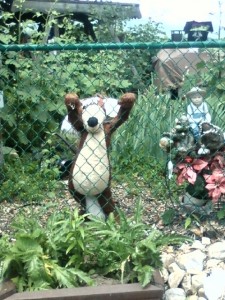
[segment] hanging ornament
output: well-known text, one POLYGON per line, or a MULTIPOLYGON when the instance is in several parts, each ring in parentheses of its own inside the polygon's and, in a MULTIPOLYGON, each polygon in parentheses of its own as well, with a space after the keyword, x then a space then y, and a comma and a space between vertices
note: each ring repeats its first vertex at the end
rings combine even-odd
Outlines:
POLYGON ((173 164, 171 160, 170 159, 167 165, 168 173, 168 178, 171 179, 173 175, 173 164))

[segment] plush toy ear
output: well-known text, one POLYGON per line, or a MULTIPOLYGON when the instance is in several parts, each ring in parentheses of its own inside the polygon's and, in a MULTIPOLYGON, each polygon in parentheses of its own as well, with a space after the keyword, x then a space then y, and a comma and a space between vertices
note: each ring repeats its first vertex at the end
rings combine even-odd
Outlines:
POLYGON ((79 99, 78 95, 75 93, 68 93, 67 95, 66 93, 65 100, 65 104, 69 110, 70 107, 70 109, 74 109, 79 103, 80 102, 79 99))

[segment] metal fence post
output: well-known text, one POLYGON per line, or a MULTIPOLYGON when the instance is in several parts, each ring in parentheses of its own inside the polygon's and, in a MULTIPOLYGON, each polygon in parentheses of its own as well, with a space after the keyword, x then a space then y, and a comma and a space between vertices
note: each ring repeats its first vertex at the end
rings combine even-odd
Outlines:
MULTIPOLYGON (((3 170, 2 170, 4 162, 3 145, 2 134, 2 130, 1 117, 0 119, 0 182, 2 181, 4 176, 3 174, 3 170)), ((1 110, 4 106, 3 91, 0 91, 0 108, 1 110)))

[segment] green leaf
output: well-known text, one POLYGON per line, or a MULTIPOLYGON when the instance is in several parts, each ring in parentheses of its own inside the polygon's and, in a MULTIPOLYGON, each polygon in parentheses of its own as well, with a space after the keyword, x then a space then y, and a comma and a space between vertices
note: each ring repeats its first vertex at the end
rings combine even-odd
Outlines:
POLYGON ((162 215, 162 219, 165 225, 168 225, 172 223, 175 217, 175 210, 173 209, 167 209, 162 215))
POLYGON ((54 275, 58 282, 58 286, 62 287, 66 287, 68 288, 76 286, 75 283, 75 278, 73 278, 71 273, 72 273, 70 269, 66 269, 59 266, 55 264, 53 269, 52 270, 52 275, 54 275))
POLYGON ((42 248, 37 241, 30 237, 26 236, 18 236, 16 241, 14 245, 14 251, 18 251, 18 250, 24 253, 24 254, 30 252, 35 252, 39 254, 43 254, 43 252, 42 248))
POLYGON ((29 144, 29 141, 27 137, 24 132, 23 133, 20 129, 18 132, 18 137, 20 142, 25 145, 29 144))
POLYGON ((185 229, 186 229, 190 226, 192 222, 192 218, 191 217, 187 217, 185 221, 185 229))
POLYGON ((72 275, 76 275, 80 282, 81 281, 82 283, 86 283, 89 286, 93 285, 94 283, 93 279, 92 279, 84 272, 80 270, 75 269, 71 269, 70 271, 72 275))
POLYGON ((138 280, 142 286, 143 287, 145 287, 151 282, 153 273, 155 269, 150 266, 146 265, 140 268, 138 268, 138 280))
POLYGON ((221 220, 225 218, 225 209, 222 209, 218 211, 217 213, 217 217, 220 221, 221 220))

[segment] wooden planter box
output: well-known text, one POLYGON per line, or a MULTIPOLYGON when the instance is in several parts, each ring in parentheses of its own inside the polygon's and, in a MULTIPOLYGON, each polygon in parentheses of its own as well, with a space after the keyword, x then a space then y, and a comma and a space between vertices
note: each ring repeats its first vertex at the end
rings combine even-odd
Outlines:
POLYGON ((146 288, 142 288, 139 283, 129 284, 103 285, 96 286, 92 287, 85 287, 51 290, 33 292, 29 292, 15 293, 15 287, 11 284, 12 289, 10 294, 10 283, 4 283, 8 285, 8 293, 5 293, 7 289, 2 287, 2 291, 0 288, 0 300, 41 300, 83 300, 125 300, 161 300, 163 296, 164 290, 164 283, 162 278, 159 272, 155 272, 153 280, 153 284, 148 285, 146 288))

